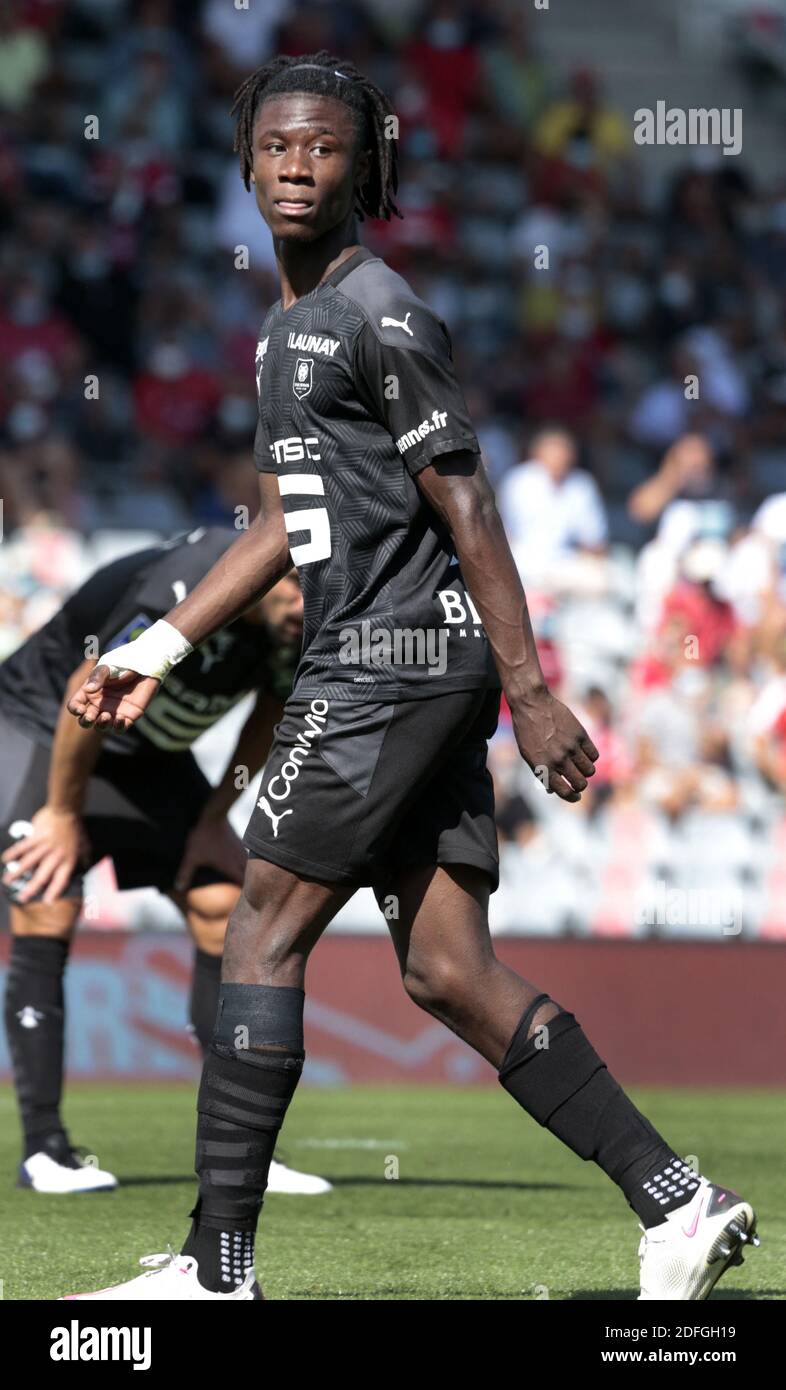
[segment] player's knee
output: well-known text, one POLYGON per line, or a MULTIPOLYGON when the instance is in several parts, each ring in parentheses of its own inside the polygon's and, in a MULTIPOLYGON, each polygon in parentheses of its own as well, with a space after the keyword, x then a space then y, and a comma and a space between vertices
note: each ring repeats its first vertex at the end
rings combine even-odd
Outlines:
POLYGON ((404 988, 411 999, 421 1008, 430 1013, 442 1015, 452 1015, 460 1009, 466 992, 466 975, 449 956, 434 956, 424 960, 416 960, 409 962, 403 975, 404 988))
POLYGON ((272 864, 253 859, 249 864, 242 892, 230 917, 226 947, 233 959, 233 965, 254 972, 247 978, 271 977, 279 973, 282 967, 291 968, 306 959, 321 930, 318 919, 321 902, 315 900, 314 885, 272 864))
POLYGON ((227 927, 227 917, 222 915, 217 917, 210 917, 199 914, 189 913, 188 917, 189 927, 194 943, 198 949, 210 955, 222 955, 227 927))
POLYGON ((211 884, 186 895, 185 910, 190 931, 197 947, 209 954, 222 954, 228 920, 239 898, 239 890, 231 884, 211 884))
POLYGON ((250 858, 248 862, 241 895, 238 904, 238 910, 248 909, 252 914, 259 914, 271 906, 278 911, 286 902, 292 890, 293 875, 279 866, 260 858, 250 858))
POLYGON ((81 905, 77 900, 63 899, 50 904, 32 903, 21 907, 15 906, 11 909, 10 922, 12 934, 18 936, 37 936, 64 939, 68 939, 74 930, 79 917, 81 905))
POLYGON ((243 891, 230 917, 225 948, 234 959, 234 964, 249 968, 253 974, 245 978, 260 978, 272 983, 274 979, 308 951, 304 947, 305 933, 302 923, 277 910, 274 904, 268 903, 258 906, 250 900, 243 891))

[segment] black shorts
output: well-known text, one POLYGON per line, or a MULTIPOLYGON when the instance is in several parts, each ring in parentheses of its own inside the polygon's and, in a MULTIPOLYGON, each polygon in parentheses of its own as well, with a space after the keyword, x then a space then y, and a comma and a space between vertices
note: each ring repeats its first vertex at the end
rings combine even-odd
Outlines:
POLYGON ((501 693, 496 689, 457 692, 392 704, 289 700, 279 724, 244 841, 250 854, 294 871, 301 878, 381 889, 399 868, 430 864, 469 864, 484 870, 497 888, 499 869, 492 779, 486 765, 487 741, 496 730, 501 693))
MULTIPOLYGON (((83 819, 91 850, 87 863, 73 875, 62 897, 81 898, 84 871, 107 855, 112 858, 119 889, 130 889, 152 886, 166 892, 171 891, 188 836, 210 795, 211 787, 190 751, 149 757, 101 752, 87 786, 83 819)), ((0 715, 0 853, 17 841, 8 832, 15 821, 27 821, 46 803, 50 750, 0 715)), ((207 866, 196 870, 192 887, 225 880, 226 875, 207 866)))

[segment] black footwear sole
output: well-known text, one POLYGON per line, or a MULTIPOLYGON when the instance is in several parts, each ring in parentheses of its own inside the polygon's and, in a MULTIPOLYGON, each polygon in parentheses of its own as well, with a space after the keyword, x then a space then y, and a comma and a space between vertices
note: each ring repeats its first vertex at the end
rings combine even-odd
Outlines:
POLYGON ((707 1298, 722 1276, 730 1268, 744 1264, 743 1252, 746 1247, 754 1248, 761 1243, 757 1231, 757 1218, 754 1211, 750 1226, 746 1227, 744 1218, 740 1213, 733 1217, 718 1235, 707 1256, 707 1264, 712 1265, 717 1261, 722 1261, 712 1282, 703 1296, 703 1300, 707 1298))

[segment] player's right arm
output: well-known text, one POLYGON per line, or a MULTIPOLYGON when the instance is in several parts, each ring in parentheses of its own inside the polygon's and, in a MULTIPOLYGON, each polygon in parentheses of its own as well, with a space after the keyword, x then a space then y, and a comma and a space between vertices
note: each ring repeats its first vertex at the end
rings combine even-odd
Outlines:
POLYGON ((260 511, 251 526, 230 546, 186 598, 137 639, 99 658, 94 670, 73 694, 67 706, 83 728, 110 729, 124 733, 145 711, 171 668, 218 630, 235 621, 292 567, 283 508, 275 473, 259 473, 260 511))

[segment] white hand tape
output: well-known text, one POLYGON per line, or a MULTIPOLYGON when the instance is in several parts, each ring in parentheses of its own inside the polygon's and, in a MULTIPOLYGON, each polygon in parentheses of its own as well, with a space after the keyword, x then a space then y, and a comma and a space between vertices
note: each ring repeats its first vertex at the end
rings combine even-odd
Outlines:
POLYGON ((143 676, 154 677, 162 681, 173 667, 192 652, 193 648, 178 630, 164 620, 159 620, 131 642, 115 648, 98 658, 98 665, 108 666, 111 676, 116 677, 123 671, 129 670, 143 676))

